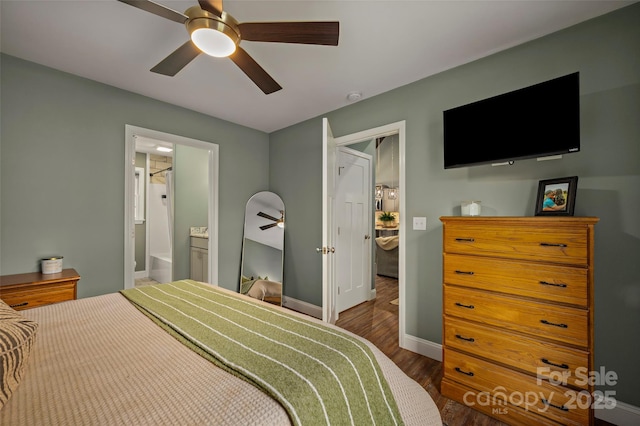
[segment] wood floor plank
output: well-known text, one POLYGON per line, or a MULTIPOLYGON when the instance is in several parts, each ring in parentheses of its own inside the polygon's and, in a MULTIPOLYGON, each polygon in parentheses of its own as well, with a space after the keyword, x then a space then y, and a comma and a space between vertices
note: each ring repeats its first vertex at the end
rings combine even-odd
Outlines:
MULTIPOLYGON (((399 306, 389 303, 398 297, 398 280, 388 277, 376 276, 376 299, 358 305, 339 314, 337 325, 371 341, 410 377, 427 390, 438 407, 444 424, 450 426, 502 426, 506 424, 464 405, 444 397, 440 393, 440 383, 442 379, 442 363, 399 347, 398 324, 399 306)), ((595 426, 615 426, 604 421, 596 419, 595 426)))

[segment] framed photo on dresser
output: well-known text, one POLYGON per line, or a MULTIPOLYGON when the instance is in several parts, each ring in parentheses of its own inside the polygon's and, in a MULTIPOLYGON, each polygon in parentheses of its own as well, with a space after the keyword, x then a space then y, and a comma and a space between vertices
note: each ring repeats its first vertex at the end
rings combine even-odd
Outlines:
POLYGON ((578 177, 576 176, 567 177, 543 180, 539 181, 538 191, 537 195, 535 211, 535 216, 574 216, 574 211, 578 177))

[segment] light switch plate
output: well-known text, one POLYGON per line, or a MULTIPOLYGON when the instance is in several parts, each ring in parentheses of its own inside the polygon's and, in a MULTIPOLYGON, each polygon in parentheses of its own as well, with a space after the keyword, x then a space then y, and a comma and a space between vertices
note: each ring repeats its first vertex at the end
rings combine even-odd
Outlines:
POLYGON ((426 217, 413 217, 413 230, 426 230, 426 217))

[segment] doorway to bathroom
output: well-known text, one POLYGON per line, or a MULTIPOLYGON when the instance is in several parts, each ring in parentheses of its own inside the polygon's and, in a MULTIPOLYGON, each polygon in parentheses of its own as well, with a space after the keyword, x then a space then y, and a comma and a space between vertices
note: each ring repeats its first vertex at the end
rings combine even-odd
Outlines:
POLYGON ((135 166, 136 170, 135 219, 135 286, 158 283, 172 282, 173 272, 173 221, 174 193, 173 177, 175 145, 168 142, 135 135, 135 166))
POLYGON ((135 278, 148 277, 159 282, 166 282, 190 277, 190 233, 196 229, 200 235, 206 235, 207 281, 216 284, 218 277, 218 145, 211 143, 133 126, 126 125, 125 146, 125 253, 124 266, 125 288, 134 288, 135 278), (165 152, 156 149, 161 147, 165 152))

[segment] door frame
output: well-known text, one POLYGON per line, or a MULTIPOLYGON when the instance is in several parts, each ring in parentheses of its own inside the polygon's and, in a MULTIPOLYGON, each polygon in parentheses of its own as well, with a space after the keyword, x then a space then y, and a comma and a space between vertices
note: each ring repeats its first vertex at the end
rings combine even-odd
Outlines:
MULTIPOLYGON (((382 126, 334 138, 336 147, 349 145, 380 137, 398 134, 399 144, 399 188, 406 194, 405 162, 406 150, 405 139, 406 141, 406 122, 403 120, 382 126)), ((406 231, 409 223, 409 219, 406 215, 406 197, 401 195, 400 199, 399 214, 400 218, 404 221, 405 225, 400 227, 399 234, 399 267, 398 274, 399 296, 399 346, 405 349, 405 320, 406 310, 405 291, 406 285, 405 281, 406 255, 406 231)), ((323 280, 323 301, 328 300, 335 300, 336 289, 335 284, 335 280, 328 281, 332 285, 326 285, 327 281, 323 280)), ((335 305, 328 307, 323 306, 323 310, 332 308, 335 309, 335 305)), ((331 216, 335 215, 335 211, 331 210, 331 216)), ((323 205, 326 201, 327 200, 323 200, 323 205)))
POLYGON ((153 139, 160 140, 177 145, 184 145, 209 151, 208 156, 209 169, 208 224, 209 283, 217 285, 218 279, 218 258, 219 176, 219 144, 203 141, 126 124, 125 129, 125 161, 124 222, 124 268, 123 272, 125 289, 134 287, 135 279, 135 223, 133 202, 135 177, 135 135, 153 139))
POLYGON ((316 249, 318 253, 322 253, 322 320, 329 323, 334 324, 337 319, 336 301, 335 270, 333 256, 335 249, 333 246, 334 238, 334 222, 335 176, 336 154, 336 145, 329 122, 327 118, 322 118, 322 125, 322 243, 321 247, 316 249))
MULTIPOLYGON (((368 188, 373 189, 373 163, 373 157, 369 154, 349 148, 348 146, 343 145, 341 146, 337 146, 336 164, 340 164, 339 160, 341 154, 357 157, 367 161, 368 165, 368 176, 366 177, 368 184, 368 188)), ((369 232, 369 239, 367 241, 366 246, 368 262, 366 273, 364 277, 365 281, 368 282, 367 294, 365 300, 371 300, 374 296, 372 293, 371 285, 372 281, 372 238, 373 233, 369 232)), ((366 207, 367 205, 366 216, 367 230, 372 231, 373 203, 372 191, 368 191, 367 194, 366 207)), ((336 308, 338 305, 338 300, 340 295, 336 294, 336 308)), ((336 191, 336 201, 338 198, 338 191, 336 191)), ((340 223, 337 219, 335 224, 340 223)), ((350 308, 342 309, 343 311, 350 308)), ((338 268, 336 268, 336 272, 338 272, 338 268)), ((336 220, 338 216, 336 213, 336 220)))

